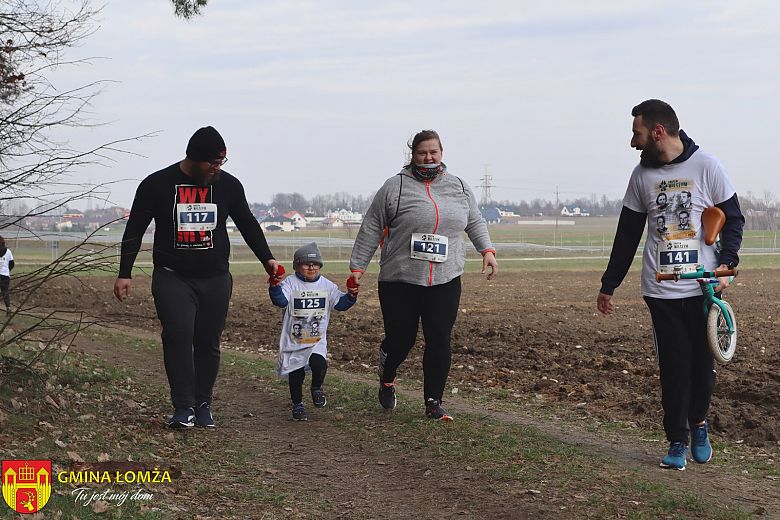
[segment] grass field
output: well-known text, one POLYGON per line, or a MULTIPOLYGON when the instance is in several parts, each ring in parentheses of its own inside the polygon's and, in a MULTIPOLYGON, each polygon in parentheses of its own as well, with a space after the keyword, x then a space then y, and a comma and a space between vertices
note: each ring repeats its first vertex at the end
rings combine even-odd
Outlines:
MULTIPOLYGON (((552 223, 542 225, 522 224, 498 224, 490 226, 491 237, 497 247, 501 270, 540 271, 563 269, 602 270, 605 266, 610 253, 617 222, 616 216, 572 219, 559 218, 557 226, 552 219, 545 220, 552 223)), ((355 229, 307 229, 294 232, 270 232, 265 235, 277 259, 289 264, 295 251, 303 242, 316 241, 319 245, 327 264, 322 273, 345 272, 351 251, 351 243, 356 233, 355 229)), ((16 274, 55 260, 77 244, 75 240, 58 240, 56 249, 52 248, 52 240, 10 240, 8 244, 14 254, 18 268, 16 274)), ((780 267, 777 231, 745 231, 742 248, 751 252, 742 252, 742 268, 767 268, 780 267)), ((237 233, 231 251, 231 269, 234 274, 261 273, 252 252, 237 233)), ((79 252, 105 256, 115 264, 120 249, 115 245, 86 245, 79 252)), ((479 271, 481 262, 478 252, 469 250, 467 254, 467 271, 479 271)), ((151 253, 143 250, 138 256, 135 266, 151 268, 151 253)), ((370 270, 377 269, 376 262, 372 262, 370 270)), ((639 254, 644 244, 640 243, 639 254)))

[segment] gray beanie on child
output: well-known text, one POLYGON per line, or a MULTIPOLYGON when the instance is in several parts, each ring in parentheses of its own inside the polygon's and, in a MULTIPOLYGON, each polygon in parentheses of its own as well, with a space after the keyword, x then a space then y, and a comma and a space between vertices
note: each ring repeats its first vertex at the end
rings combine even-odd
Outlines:
POLYGON ((323 259, 316 243, 312 242, 304 245, 294 252, 294 264, 297 265, 305 263, 317 263, 321 268, 323 265, 323 259))

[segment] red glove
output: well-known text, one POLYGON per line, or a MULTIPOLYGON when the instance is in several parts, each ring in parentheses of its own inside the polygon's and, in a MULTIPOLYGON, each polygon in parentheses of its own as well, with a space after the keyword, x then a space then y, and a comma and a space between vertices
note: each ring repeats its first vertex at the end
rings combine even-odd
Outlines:
POLYGON ((353 296, 357 298, 359 285, 357 282, 354 278, 355 277, 349 276, 346 282, 346 284, 348 289, 348 293, 353 296), (354 291, 349 290, 354 288, 354 291))
POLYGON ((278 264, 277 271, 275 275, 270 275, 268 279, 268 283, 272 286, 276 286, 282 282, 285 276, 285 270, 282 264, 278 264))

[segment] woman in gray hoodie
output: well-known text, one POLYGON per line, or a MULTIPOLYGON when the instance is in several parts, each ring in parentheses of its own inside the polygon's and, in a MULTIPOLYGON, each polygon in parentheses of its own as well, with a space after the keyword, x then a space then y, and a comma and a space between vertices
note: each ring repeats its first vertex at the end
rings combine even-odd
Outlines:
POLYGON ((431 129, 416 133, 410 144, 411 160, 399 173, 387 180, 374 197, 357 235, 350 260, 351 276, 358 284, 377 248, 381 248, 379 283, 379 298, 383 316, 385 337, 380 348, 379 374, 380 378, 379 400, 384 409, 394 409, 396 404, 395 386, 397 370, 414 345, 420 320, 422 324, 425 344, 423 360, 425 408, 428 418, 448 421, 453 419, 442 407, 442 398, 451 363, 451 332, 457 316, 461 291, 460 277, 465 266, 464 230, 474 246, 483 256, 482 274, 489 268, 488 280, 496 277, 498 266, 486 223, 480 212, 472 189, 459 178, 449 173, 441 161, 443 148, 438 134, 431 129))

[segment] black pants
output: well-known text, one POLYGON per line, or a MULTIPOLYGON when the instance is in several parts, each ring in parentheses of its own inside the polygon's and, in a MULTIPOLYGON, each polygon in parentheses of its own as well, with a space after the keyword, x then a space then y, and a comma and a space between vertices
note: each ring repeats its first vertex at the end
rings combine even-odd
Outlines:
POLYGON ((461 281, 458 277, 445 284, 428 287, 398 282, 380 282, 378 292, 384 323, 385 337, 380 348, 380 377, 382 382, 392 382, 395 378, 398 367, 405 360, 415 343, 419 324, 421 320, 425 342, 423 361, 424 383, 424 398, 442 399, 451 363, 451 332, 457 316, 461 291, 461 281))
POLYGON ((170 386, 172 403, 175 408, 190 407, 203 402, 211 402, 213 388, 220 364, 220 337, 225 324, 232 287, 232 276, 228 273, 208 278, 188 278, 163 268, 154 268, 152 283, 152 291, 158 316, 162 326, 161 334, 166 372, 170 386))
MULTIPOLYGON (((318 354, 312 354, 309 358, 309 364, 312 374, 311 389, 320 388, 323 385, 328 366, 327 361, 324 357, 318 354)), ((305 370, 303 367, 289 373, 288 381, 291 397, 293 404, 301 403, 303 399, 302 394, 302 388, 305 376, 305 370)))
POLYGON ((3 302, 4 302, 7 309, 11 308, 10 307, 10 276, 0 275, 0 293, 2 293, 3 302))
POLYGON ((681 299, 663 299, 644 297, 651 314, 660 372, 662 405, 664 412, 663 423, 667 438, 671 442, 689 442, 689 425, 694 425, 704 420, 708 411, 715 384, 714 360, 707 344, 706 331, 706 319, 703 307, 703 295, 681 299))

